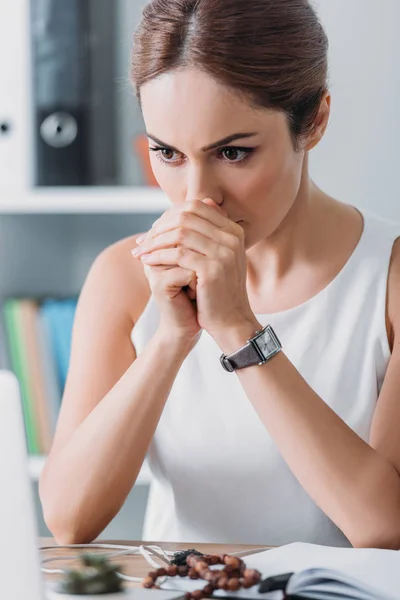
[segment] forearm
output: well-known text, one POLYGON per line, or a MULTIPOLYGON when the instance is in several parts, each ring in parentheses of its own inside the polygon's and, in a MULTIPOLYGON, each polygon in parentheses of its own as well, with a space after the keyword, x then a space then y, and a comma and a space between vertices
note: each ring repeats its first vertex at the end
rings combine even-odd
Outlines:
POLYGON ((136 479, 161 415, 172 385, 189 349, 186 344, 171 341, 158 332, 123 376, 76 430, 69 440, 56 455, 49 458, 40 482, 40 492, 46 520, 56 539, 68 542, 90 541, 99 534, 120 509, 136 479))
MULTIPOLYGON (((337 525, 355 546, 371 545, 389 547, 399 545, 400 501, 400 479, 395 467, 351 430, 311 388, 282 351, 264 365, 246 368, 236 372, 250 401, 296 478, 316 503, 337 525)), ((224 352, 228 353, 238 348, 254 333, 251 327, 247 330, 223 333, 217 341, 224 352)))

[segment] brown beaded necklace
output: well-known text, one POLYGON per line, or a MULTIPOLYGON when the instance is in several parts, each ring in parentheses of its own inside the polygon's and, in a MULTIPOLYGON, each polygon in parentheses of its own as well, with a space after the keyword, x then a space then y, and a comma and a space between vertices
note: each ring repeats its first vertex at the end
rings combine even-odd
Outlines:
POLYGON ((208 582, 204 588, 191 592, 186 593, 184 599, 187 600, 200 600, 211 597, 213 593, 216 589, 231 591, 236 591, 242 588, 249 588, 259 583, 261 579, 261 573, 254 569, 247 569, 243 560, 237 557, 226 554, 216 555, 201 555, 189 554, 186 559, 186 565, 180 566, 172 564, 164 568, 160 568, 149 573, 142 583, 142 587, 161 589, 156 584, 158 577, 166 576, 173 577, 178 576, 182 577, 189 576, 190 579, 202 579, 208 582), (210 569, 209 565, 224 564, 224 569, 210 569))

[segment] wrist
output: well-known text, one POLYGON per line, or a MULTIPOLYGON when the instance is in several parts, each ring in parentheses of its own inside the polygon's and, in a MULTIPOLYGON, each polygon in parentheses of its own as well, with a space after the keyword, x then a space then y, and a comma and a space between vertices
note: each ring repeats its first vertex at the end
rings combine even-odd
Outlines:
POLYGON ((259 323, 255 317, 249 317, 229 327, 227 327, 213 335, 213 337, 223 353, 228 355, 238 350, 247 343, 250 338, 254 337, 255 333, 264 327, 259 323))
POLYGON ((154 336, 159 346, 166 351, 178 355, 182 355, 183 359, 191 351, 197 342, 201 334, 201 330, 195 337, 190 337, 174 333, 169 330, 163 329, 161 326, 156 332, 154 336))

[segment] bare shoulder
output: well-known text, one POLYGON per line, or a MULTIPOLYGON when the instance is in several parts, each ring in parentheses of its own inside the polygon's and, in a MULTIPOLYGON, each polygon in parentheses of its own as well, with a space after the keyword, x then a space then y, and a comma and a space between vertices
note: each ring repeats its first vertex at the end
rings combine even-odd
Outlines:
POLYGON ((131 253, 131 250, 137 247, 136 240, 140 233, 124 238, 105 248, 97 257, 92 266, 92 277, 100 282, 99 283, 106 281, 113 293, 112 295, 118 303, 122 309, 126 310, 134 323, 136 322, 145 307, 151 292, 141 261, 134 258, 131 253))
POLYGON ((400 238, 397 238, 394 243, 393 246, 388 275, 387 296, 386 319, 387 324, 388 336, 390 347, 393 353, 396 344, 397 347, 400 343, 400 238))

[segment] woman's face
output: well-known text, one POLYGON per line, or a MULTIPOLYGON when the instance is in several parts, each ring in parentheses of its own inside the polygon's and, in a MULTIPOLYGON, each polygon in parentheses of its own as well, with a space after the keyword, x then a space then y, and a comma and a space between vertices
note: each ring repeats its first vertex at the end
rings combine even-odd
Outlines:
POLYGON ((280 112, 263 109, 255 109, 239 95, 232 93, 202 71, 193 69, 172 72, 161 76, 143 85, 141 95, 143 115, 149 140, 151 163, 156 179, 173 204, 178 205, 188 200, 210 198, 225 209, 230 219, 240 223, 245 231, 247 248, 272 234, 283 220, 296 200, 301 182, 304 153, 294 150, 285 116, 280 112))

